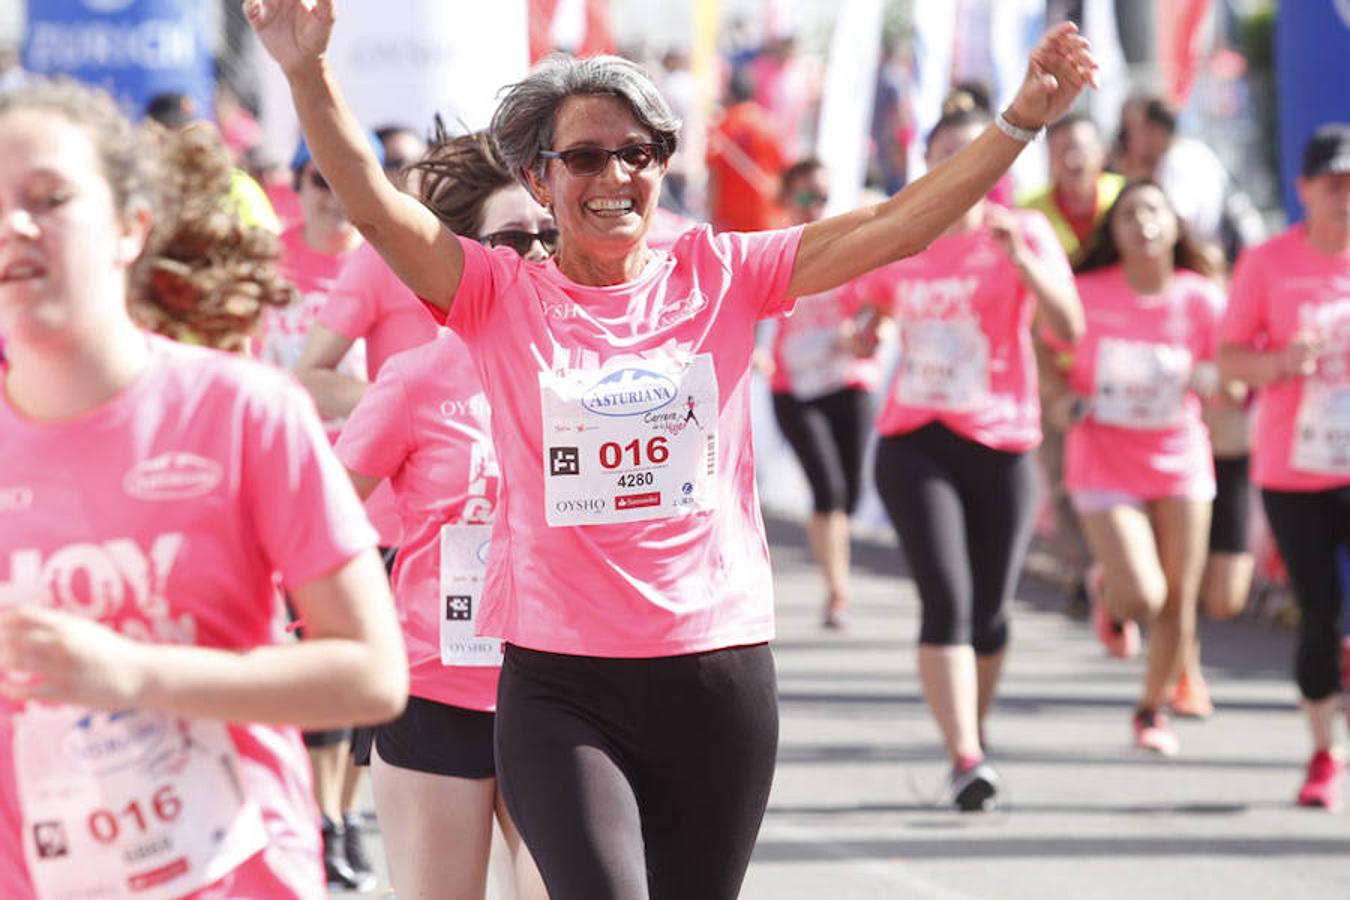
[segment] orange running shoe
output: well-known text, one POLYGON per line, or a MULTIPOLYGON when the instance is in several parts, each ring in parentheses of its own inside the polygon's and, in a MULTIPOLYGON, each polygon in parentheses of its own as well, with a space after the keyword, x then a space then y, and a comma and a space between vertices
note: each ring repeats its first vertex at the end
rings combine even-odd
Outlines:
POLYGON ((1189 678, 1183 674, 1176 680, 1169 704, 1174 715, 1178 717, 1204 719, 1213 714, 1214 708, 1206 682, 1202 676, 1197 674, 1196 678, 1189 678))

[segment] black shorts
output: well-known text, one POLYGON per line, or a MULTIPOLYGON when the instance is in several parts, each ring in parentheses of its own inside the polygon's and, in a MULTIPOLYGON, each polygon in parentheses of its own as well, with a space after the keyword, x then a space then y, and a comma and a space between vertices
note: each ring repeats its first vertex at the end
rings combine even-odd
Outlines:
POLYGON ((337 729, 314 731, 306 731, 301 734, 306 747, 315 749, 339 745, 352 737, 352 728, 337 729))
POLYGON ((495 714, 463 708, 411 695, 403 713, 397 720, 369 729, 359 729, 353 752, 358 765, 368 765, 370 740, 364 741, 364 753, 357 749, 362 733, 373 734, 373 741, 380 758, 391 766, 430 774, 472 779, 495 778, 496 770, 493 745, 495 714))
POLYGON ((1249 553, 1248 539, 1251 499, 1249 483, 1249 456, 1234 457, 1216 457, 1214 461, 1216 477, 1216 494, 1213 505, 1209 542, 1209 552, 1232 553, 1249 553))

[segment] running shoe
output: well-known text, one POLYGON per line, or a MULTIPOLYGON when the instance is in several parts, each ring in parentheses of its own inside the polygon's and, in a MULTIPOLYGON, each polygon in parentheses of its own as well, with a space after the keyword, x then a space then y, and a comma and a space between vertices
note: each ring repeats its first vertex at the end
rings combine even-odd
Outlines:
POLYGON ((1198 674, 1192 679, 1183 674, 1176 681, 1169 704, 1174 715, 1178 717, 1204 719, 1213 714, 1214 708, 1206 682, 1202 676, 1198 674))
POLYGON ((1133 722, 1136 747, 1169 757, 1177 754, 1179 750, 1179 739, 1170 726, 1167 716, 1161 713, 1145 710, 1138 710, 1135 715, 1133 722))
POLYGON ((342 835, 343 847, 347 862, 358 877, 374 876, 374 870, 364 846, 360 816, 354 813, 349 813, 344 816, 342 835))
POLYGON ((1139 654, 1141 640, 1138 624, 1132 621, 1119 622, 1111 618, 1102 599, 1103 576, 1100 568, 1095 566, 1088 576, 1088 590, 1091 603, 1094 628, 1098 640, 1105 648, 1110 656, 1120 659, 1129 659, 1139 654))
POLYGON ((341 890, 363 892, 373 891, 379 882, 373 873, 357 873, 347 859, 345 849, 345 830, 324 815, 322 823, 322 851, 327 887, 331 890, 341 890))
POLYGON ((1342 785, 1346 764, 1326 750, 1321 750, 1316 752, 1308 763, 1306 778, 1298 793, 1297 801, 1299 806, 1324 808, 1337 813, 1342 807, 1342 785))
POLYGON ((984 758, 965 768, 954 767, 949 778, 948 793, 954 806, 962 812, 984 812, 996 809, 1001 779, 996 770, 984 758))

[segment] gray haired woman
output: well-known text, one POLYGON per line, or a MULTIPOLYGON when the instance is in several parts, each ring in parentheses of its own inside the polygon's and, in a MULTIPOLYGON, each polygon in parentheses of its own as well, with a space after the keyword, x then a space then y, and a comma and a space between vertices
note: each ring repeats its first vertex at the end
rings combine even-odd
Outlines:
POLYGON ((793 297, 822 292, 870 269, 920 250, 995 183, 1039 127, 1060 115, 1094 76, 1094 62, 1071 25, 1052 29, 1033 52, 1026 81, 1003 119, 952 161, 886 203, 805 226, 756 234, 685 232, 666 253, 649 248, 646 237, 678 126, 644 72, 619 58, 552 59, 510 90, 492 124, 502 157, 540 202, 552 209, 561 237, 555 259, 537 264, 460 238, 387 182, 339 94, 324 57, 334 19, 330 0, 247 0, 245 11, 267 50, 284 70, 309 145, 351 216, 406 284, 471 345, 493 412, 492 431, 501 470, 500 501, 477 622, 480 632, 506 641, 495 734, 502 792, 554 898, 736 897, 767 805, 777 741, 771 572, 753 477, 748 398, 755 321, 790 311, 793 297))

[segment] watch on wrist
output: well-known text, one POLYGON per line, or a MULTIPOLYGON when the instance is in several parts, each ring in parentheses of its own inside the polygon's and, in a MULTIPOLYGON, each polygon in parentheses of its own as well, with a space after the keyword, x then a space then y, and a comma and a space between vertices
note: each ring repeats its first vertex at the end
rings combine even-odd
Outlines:
POLYGON ((1025 143, 1031 143, 1041 132, 1044 126, 1033 129, 1027 129, 1014 124, 1008 119, 1006 110, 995 117, 994 124, 999 130, 1012 139, 1025 143))

